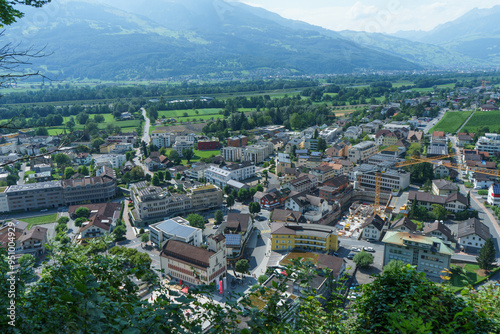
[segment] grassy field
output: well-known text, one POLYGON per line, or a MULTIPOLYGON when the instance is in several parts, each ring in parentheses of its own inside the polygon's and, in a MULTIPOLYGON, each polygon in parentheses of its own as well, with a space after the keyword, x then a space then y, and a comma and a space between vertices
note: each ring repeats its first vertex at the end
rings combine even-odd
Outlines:
POLYGON ((477 111, 471 118, 464 127, 463 130, 467 129, 470 133, 471 132, 475 133, 479 127, 483 127, 487 126, 490 132, 497 132, 500 128, 500 121, 499 123, 500 116, 500 109, 495 111, 477 111))
POLYGON ((467 280, 471 284, 473 284, 486 275, 481 271, 478 265, 474 264, 461 264, 457 265, 451 264, 453 274, 452 272, 450 283, 454 288, 459 289, 467 285, 462 281, 467 280), (460 274, 457 269, 459 266, 465 270, 465 276, 460 274))
POLYGON ((57 212, 53 214, 45 215, 41 216, 25 218, 20 218, 19 220, 25 222, 29 224, 28 229, 32 227, 34 225, 41 225, 46 224, 53 223, 57 221, 57 212))
MULTIPOLYGON (((195 155, 191 160, 190 163, 196 162, 202 158, 208 158, 212 156, 213 155, 215 156, 220 155, 220 150, 211 150, 205 151, 193 150, 193 151, 195 155)), ((168 156, 170 152, 173 149, 169 148, 171 149, 167 149, 165 155, 168 156)), ((188 164, 187 160, 183 159, 182 162, 183 166, 184 165, 188 164)))
MULTIPOLYGON (((140 123, 140 120, 132 120, 118 121, 114 121, 112 116, 110 113, 111 119, 109 122, 106 118, 105 122, 98 124, 99 129, 106 129, 107 124, 111 124, 119 126, 122 130, 122 132, 130 132, 136 130, 140 123)), ((56 135, 64 132, 64 126, 55 126, 53 127, 47 127, 49 135, 56 135)), ((75 127, 75 130, 82 130, 84 127, 84 125, 77 124, 75 127)), ((66 128, 66 132, 69 132, 69 129, 66 128)), ((109 114, 103 114, 107 116, 109 114)))
POLYGON ((441 120, 431 129, 429 133, 431 133, 434 131, 442 131, 451 133, 455 133, 470 115, 473 111, 456 111, 452 112, 446 112, 441 120))

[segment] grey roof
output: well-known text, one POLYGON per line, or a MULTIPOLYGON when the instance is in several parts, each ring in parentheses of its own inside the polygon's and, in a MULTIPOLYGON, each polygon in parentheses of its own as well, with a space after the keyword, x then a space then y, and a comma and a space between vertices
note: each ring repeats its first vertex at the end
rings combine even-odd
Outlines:
POLYGON ((437 179, 439 180, 433 180, 432 183, 440 190, 448 190, 457 191, 459 186, 450 181, 442 179, 437 179))
POLYGON ((481 222, 476 218, 471 218, 460 223, 459 223, 457 236, 460 238, 473 234, 476 234, 484 240, 490 239, 490 233, 489 229, 485 224, 481 222))
POLYGON ((47 181, 45 182, 35 183, 19 185, 12 185, 8 187, 9 188, 4 191, 7 192, 13 192, 20 191, 33 190, 40 189, 38 190, 56 188, 61 188, 62 186, 61 181, 47 181))
POLYGON ((368 217, 365 221, 361 227, 363 227, 363 228, 371 224, 378 230, 381 232, 385 224, 385 222, 380 216, 376 215, 371 215, 373 216, 368 217))
POLYGON ((184 238, 188 238, 199 229, 193 227, 180 224, 171 219, 166 220, 166 221, 159 223, 155 227, 163 232, 163 233, 173 235, 184 238))
POLYGON ((240 234, 224 234, 224 236, 226 239, 226 246, 240 246, 241 244, 242 235, 240 234))
POLYGON ((457 201, 467 206, 467 200, 465 196, 459 193, 452 193, 447 196, 435 195, 425 192, 414 191, 410 191, 408 196, 408 200, 414 200, 415 198, 420 202, 427 202, 435 204, 439 204, 443 205, 450 202, 457 201))
POLYGON ((392 229, 396 229, 400 227, 404 226, 413 232, 417 231, 417 225, 411 221, 408 217, 404 217, 394 222, 393 223, 390 228, 392 229))
POLYGON ((438 231, 445 235, 448 239, 453 239, 452 233, 450 229, 445 224, 438 221, 435 222, 424 227, 423 232, 427 234, 428 233, 430 233, 434 231, 438 231))

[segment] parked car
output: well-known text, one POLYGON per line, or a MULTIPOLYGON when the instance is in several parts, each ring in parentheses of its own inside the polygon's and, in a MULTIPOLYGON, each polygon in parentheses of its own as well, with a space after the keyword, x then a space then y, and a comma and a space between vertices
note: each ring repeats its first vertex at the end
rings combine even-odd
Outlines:
POLYGON ((362 250, 360 248, 353 246, 352 248, 351 246, 351 251, 354 252, 359 252, 362 250))
POLYGON ((371 253, 375 252, 375 249, 371 247, 365 247, 367 246, 363 247, 363 249, 367 252, 373 252, 371 253))
POLYGON ((355 255, 356 254, 352 252, 348 254, 347 257, 347 258, 352 260, 355 255))
POLYGON ((377 240, 372 238, 368 238, 367 240, 366 238, 366 241, 371 242, 376 242, 377 240))

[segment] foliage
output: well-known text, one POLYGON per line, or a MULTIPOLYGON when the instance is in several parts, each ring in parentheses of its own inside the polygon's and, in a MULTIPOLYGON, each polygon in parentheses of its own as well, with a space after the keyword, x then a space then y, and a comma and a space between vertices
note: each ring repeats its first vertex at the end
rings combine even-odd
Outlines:
POLYGON ((67 223, 70 219, 67 217, 64 216, 60 217, 57 221, 58 224, 67 224, 67 223))
POLYGON ((87 221, 87 218, 83 217, 78 217, 80 218, 76 218, 74 222, 75 226, 80 227, 81 227, 83 223, 87 221))
POLYGON ((154 173, 154 174, 152 178, 152 185, 154 186, 158 186, 160 185, 160 181, 159 177, 157 173, 154 173))
POLYGON ((150 238, 149 239, 149 234, 145 233, 146 234, 142 234, 141 237, 141 242, 144 243, 145 243, 149 242, 150 238))
POLYGON ((66 167, 64 171, 64 177, 65 179, 69 179, 76 173, 74 169, 71 167, 66 167))
POLYGON ((188 164, 190 161, 195 155, 192 149, 183 149, 182 152, 182 156, 187 160, 188 164))
POLYGON ((384 266, 383 270, 384 272, 391 271, 399 271, 404 267, 406 266, 406 263, 400 260, 390 260, 388 264, 384 266))
POLYGON ((231 194, 226 197, 226 203, 227 207, 231 208, 235 203, 235 200, 233 195, 231 194))
POLYGON ((223 214, 221 210, 216 210, 214 213, 215 222, 218 226, 219 225, 222 223, 223 219, 223 214))
POLYGON ((476 257, 476 259, 478 263, 480 268, 486 270, 490 270, 494 267, 493 266, 492 264, 496 261, 496 257, 497 253, 494 246, 492 237, 491 239, 490 237, 485 243, 481 249, 480 249, 478 257, 476 257))
POLYGON ((248 207, 251 214, 255 214, 260 212, 261 211, 261 207, 259 203, 257 202, 251 202, 248 207))
POLYGON ((354 256, 353 261, 358 267, 363 269, 367 268, 372 264, 374 260, 373 255, 363 250, 362 251, 358 253, 354 256))
POLYGON ((69 166, 71 163, 71 158, 67 155, 63 153, 57 153, 52 156, 53 161, 56 163, 58 168, 62 170, 67 166, 69 166))
POLYGON ((257 280, 259 284, 263 284, 269 277, 266 275, 260 275, 257 280))
POLYGON ((189 220, 190 226, 191 226, 199 228, 203 230, 205 229, 205 224, 203 216, 202 216, 198 214, 189 214, 187 217, 188 222, 189 220))
POLYGON ((241 273, 241 274, 245 274, 249 272, 250 266, 249 261, 245 259, 241 259, 237 261, 235 265, 235 271, 241 273))
POLYGON ((383 272, 381 275, 376 275, 373 283, 363 286, 363 294, 354 306, 358 315, 356 322, 356 333, 388 333, 392 332, 409 333, 471 333, 486 332, 490 325, 490 321, 484 315, 477 312, 463 299, 426 279, 425 275, 408 265, 383 272))
POLYGON ((34 256, 30 254, 23 254, 18 260, 18 264, 23 267, 31 267, 35 265, 36 260, 34 256))
POLYGON ((89 170, 87 166, 83 165, 82 165, 77 168, 77 172, 83 175, 88 176, 89 174, 89 170))
POLYGON ((172 178, 171 173, 169 171, 165 171, 164 173, 164 177, 165 181, 170 181, 172 178))
POLYGON ((247 200, 248 195, 248 191, 246 189, 242 188, 240 190, 239 188, 238 195, 238 199, 241 201, 245 200, 246 198, 247 200))
POLYGON ((415 183, 422 184, 428 180, 432 180, 434 177, 433 167, 432 164, 428 163, 421 163, 419 164, 415 164, 410 167, 411 174, 410 175, 410 181, 411 183, 415 183))
POLYGON ((431 205, 432 209, 432 214, 436 220, 444 220, 446 217, 448 212, 446 210, 442 205, 437 204, 433 204, 431 205))
POLYGON ((89 214, 91 213, 89 208, 85 207, 81 206, 83 207, 80 207, 75 210, 75 215, 78 217, 82 217, 87 218, 91 215, 89 214))
POLYGON ((257 191, 262 192, 264 191, 264 188, 262 184, 257 184, 256 189, 257 191))
POLYGON ((477 193, 479 193, 477 194, 483 196, 488 195, 488 190, 486 189, 481 189, 480 191, 479 189, 477 193))
POLYGON ((119 226, 116 226, 112 233, 114 237, 115 241, 120 241, 125 239, 126 230, 126 226, 122 225, 117 225, 119 226))

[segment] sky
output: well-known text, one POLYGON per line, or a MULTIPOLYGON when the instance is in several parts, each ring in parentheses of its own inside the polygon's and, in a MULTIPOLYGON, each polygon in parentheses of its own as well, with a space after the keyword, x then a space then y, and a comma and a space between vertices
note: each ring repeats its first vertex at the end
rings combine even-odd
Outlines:
POLYGON ((431 30, 439 24, 454 20, 474 8, 490 8, 499 4, 499 0, 407 0, 306 0, 232 0, 267 9, 289 19, 299 20, 333 30, 350 30, 387 33, 392 33, 402 30, 431 30))

